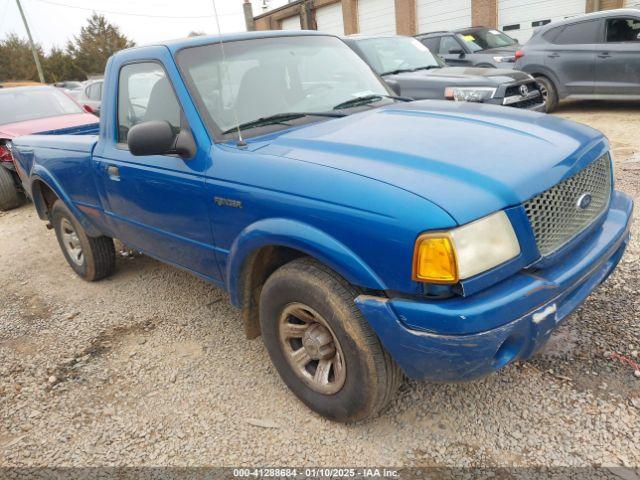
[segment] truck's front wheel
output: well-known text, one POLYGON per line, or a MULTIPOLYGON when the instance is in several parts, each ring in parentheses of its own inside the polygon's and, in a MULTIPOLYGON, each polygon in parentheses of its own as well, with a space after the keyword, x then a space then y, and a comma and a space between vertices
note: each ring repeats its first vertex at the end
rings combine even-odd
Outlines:
POLYGON ((0 165, 0 210, 8 210, 16 208, 24 203, 25 199, 21 192, 17 189, 13 175, 9 170, 0 165))
POLYGON ((272 361, 285 383, 310 408, 329 419, 346 422, 360 420, 373 416, 386 406, 399 386, 403 376, 353 302, 358 292, 347 282, 333 271, 310 259, 304 258, 286 264, 269 277, 262 290, 260 300, 260 320, 263 339, 272 361))
POLYGON ((54 227, 59 244, 68 263, 79 276, 88 281, 96 281, 111 275, 115 269, 115 250, 112 238, 103 236, 97 237, 90 237, 61 200, 57 200, 54 204, 51 213, 51 221, 54 227))

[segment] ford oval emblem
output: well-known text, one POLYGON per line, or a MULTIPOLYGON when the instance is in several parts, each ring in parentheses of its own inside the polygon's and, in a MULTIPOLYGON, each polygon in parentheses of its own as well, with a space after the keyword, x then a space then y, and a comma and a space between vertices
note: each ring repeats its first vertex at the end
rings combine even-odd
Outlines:
POLYGON ((592 194, 588 193, 583 193, 578 199, 576 203, 576 209, 580 210, 584 210, 588 208, 592 202, 592 194))

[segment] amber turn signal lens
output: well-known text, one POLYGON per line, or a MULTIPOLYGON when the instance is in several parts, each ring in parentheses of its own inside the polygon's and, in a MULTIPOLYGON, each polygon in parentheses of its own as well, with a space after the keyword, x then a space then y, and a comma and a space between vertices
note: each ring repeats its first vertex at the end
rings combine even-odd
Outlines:
POLYGON ((442 283, 457 283, 458 277, 454 248, 449 237, 445 236, 422 236, 416 243, 416 249, 414 257, 414 280, 423 282, 442 283))

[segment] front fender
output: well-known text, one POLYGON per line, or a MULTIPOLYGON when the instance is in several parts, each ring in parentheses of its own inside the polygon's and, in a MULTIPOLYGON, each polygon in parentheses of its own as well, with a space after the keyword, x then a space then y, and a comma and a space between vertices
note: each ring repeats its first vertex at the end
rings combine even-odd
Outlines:
POLYGON ((305 223, 284 218, 272 218, 258 221, 245 228, 238 236, 230 249, 226 271, 226 280, 232 303, 240 307, 240 283, 243 266, 251 254, 266 246, 281 246, 291 248, 303 252, 328 266, 345 278, 349 282, 359 286, 379 290, 386 290, 385 284, 371 268, 356 254, 335 238, 316 228, 305 223))
POLYGON ((53 175, 41 165, 37 164, 33 166, 29 179, 29 190, 39 217, 43 220, 49 220, 47 213, 47 207, 44 203, 44 199, 40 192, 39 182, 43 183, 52 190, 59 199, 64 202, 67 207, 78 221, 89 236, 96 237, 103 234, 74 203, 68 195, 64 191, 53 175))

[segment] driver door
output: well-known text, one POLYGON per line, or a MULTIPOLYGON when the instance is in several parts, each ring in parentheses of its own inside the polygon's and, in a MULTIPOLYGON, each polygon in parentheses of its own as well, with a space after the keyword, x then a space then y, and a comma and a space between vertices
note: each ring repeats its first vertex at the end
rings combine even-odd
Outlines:
POLYGON ((440 44, 438 54, 449 66, 467 66, 472 64, 472 61, 466 58, 465 48, 453 35, 447 35, 440 38, 440 44))
POLYGON ((125 243, 150 255, 212 279, 219 279, 220 275, 215 260, 212 235, 208 212, 209 208, 200 162, 195 159, 184 159, 176 155, 133 156, 127 146, 127 135, 130 128, 138 123, 156 120, 169 122, 176 133, 183 128, 189 128, 169 77, 161 63, 151 61, 124 65, 119 72, 117 99, 117 117, 118 123, 115 142, 106 144, 100 153, 94 157, 105 212, 119 238, 125 243))

